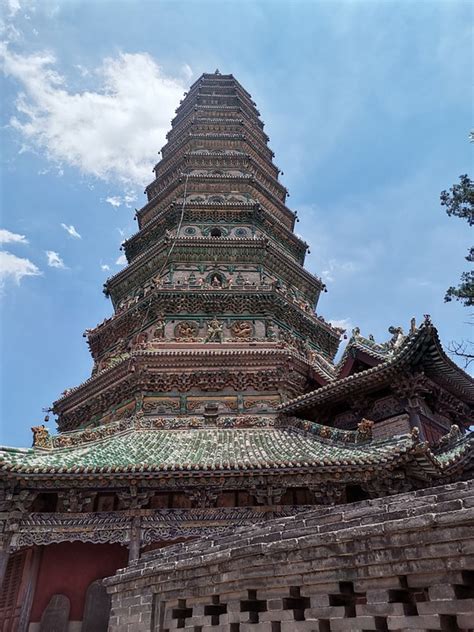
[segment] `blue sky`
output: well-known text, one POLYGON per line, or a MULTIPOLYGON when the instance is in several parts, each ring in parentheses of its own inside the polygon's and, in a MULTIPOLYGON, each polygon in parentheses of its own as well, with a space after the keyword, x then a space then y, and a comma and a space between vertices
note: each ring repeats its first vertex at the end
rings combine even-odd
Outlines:
POLYGON ((2 155, 0 246, 5 254, 1 255, 1 444, 31 445, 31 426, 42 422, 42 408, 50 405, 64 389, 78 384, 90 375, 91 361, 82 332, 111 314, 111 305, 101 292, 105 278, 121 269, 120 242, 137 229, 132 214, 146 202, 143 193, 181 95, 202 72, 234 73, 257 103, 290 196, 287 203, 301 217, 296 229, 312 247, 306 266, 325 280, 329 291, 320 298, 319 314, 385 341, 390 324, 407 326, 411 317, 430 313, 444 344, 470 336, 467 310, 456 303, 443 303, 444 290, 456 281, 467 264, 463 257, 471 244, 466 222, 445 216, 438 195, 466 172, 472 175, 471 114, 471 29, 473 6, 471 2, 404 2, 200 1, 10 0, 2 3, 1 143, 2 155))

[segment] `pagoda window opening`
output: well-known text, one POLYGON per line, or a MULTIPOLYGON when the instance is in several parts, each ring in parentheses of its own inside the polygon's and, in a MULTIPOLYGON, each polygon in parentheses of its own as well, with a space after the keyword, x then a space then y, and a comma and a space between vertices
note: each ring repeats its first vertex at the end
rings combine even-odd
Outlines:
POLYGON ((216 238, 222 237, 222 231, 220 228, 216 227, 213 227, 210 232, 210 236, 216 238))
POLYGON ((219 272, 212 272, 206 279, 206 281, 210 286, 215 287, 223 287, 226 282, 226 277, 222 274, 219 272))
POLYGON ((57 510, 58 500, 58 494, 53 492, 42 492, 37 495, 33 503, 32 508, 32 513, 53 513, 57 510))
POLYGON ((359 485, 346 485, 346 499, 348 503, 356 502, 369 499, 369 494, 359 485))

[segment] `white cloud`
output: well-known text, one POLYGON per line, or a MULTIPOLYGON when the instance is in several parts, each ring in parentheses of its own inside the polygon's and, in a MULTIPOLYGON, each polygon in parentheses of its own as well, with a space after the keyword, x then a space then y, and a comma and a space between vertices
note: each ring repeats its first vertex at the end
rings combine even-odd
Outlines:
POLYGON ((101 264, 101 266, 100 266, 102 271, 108 271, 110 270, 110 266, 107 264, 101 264))
POLYGON ((28 244, 28 241, 24 235, 17 234, 12 232, 5 229, 0 229, 0 244, 13 243, 28 244))
POLYGON ((132 203, 136 201, 137 200, 137 196, 136 193, 132 192, 127 192, 129 193, 126 193, 123 199, 126 206, 130 207, 132 203))
POLYGON ((0 35, 4 41, 9 42, 18 42, 22 40, 22 34, 12 23, 8 23, 0 19, 0 35))
POLYGON ((81 239, 82 238, 73 225, 67 225, 63 223, 61 223, 61 227, 72 237, 77 239, 81 239))
POLYGON ((9 16, 10 18, 14 18, 17 12, 21 9, 21 5, 19 0, 6 0, 5 3, 7 8, 9 12, 9 16))
POLYGON ((52 251, 45 251, 45 253, 47 257, 47 262, 49 267, 51 267, 61 269, 66 269, 66 267, 62 259, 59 255, 59 253, 52 251))
POLYGON ((194 73, 192 69, 189 65, 190 64, 184 64, 181 69, 182 74, 184 78, 187 82, 189 82, 193 76, 194 73))
MULTIPOLYGON (((38 267, 27 258, 23 258, 2 250, 0 253, 0 290, 2 290, 7 279, 12 279, 18 285, 24 276, 37 276, 42 274, 38 267)), ((29 243, 25 236, 20 234, 14 233, 6 229, 0 229, 0 244, 17 244, 26 245, 29 243)))
POLYGON ((321 278, 325 281, 333 282, 337 277, 343 274, 351 274, 357 270, 357 266, 354 262, 350 261, 339 261, 334 259, 330 259, 326 264, 325 268, 321 272, 321 278))
POLYGON ((76 64, 75 67, 78 70, 82 77, 87 77, 91 74, 89 70, 80 64, 76 64))
POLYGON ((0 288, 2 288, 7 279, 12 279, 18 285, 24 276, 38 276, 42 274, 36 265, 26 258, 21 258, 6 251, 0 251, 0 288))
POLYGON ((119 196, 114 196, 106 198, 106 202, 113 206, 117 208, 117 207, 121 206, 122 200, 123 199, 119 196))
POLYGON ((116 261, 116 265, 125 265, 127 264, 127 260, 125 254, 121 254, 116 261))
POLYGON ((16 99, 17 115, 10 120, 10 125, 19 132, 26 143, 45 152, 51 161, 79 168, 83 173, 103 179, 143 185, 153 180, 151 170, 157 159, 157 152, 165 142, 170 120, 185 88, 181 79, 168 76, 149 54, 121 54, 114 58, 106 58, 101 67, 93 72, 101 81, 101 89, 78 92, 69 89, 65 78, 55 70, 56 58, 49 51, 27 55, 15 54, 4 44, 0 50, 4 63, 4 73, 18 81, 22 88, 16 99))
POLYGON ((129 208, 131 207, 132 203, 137 200, 137 194, 133 191, 128 191, 122 196, 118 195, 114 196, 110 196, 106 198, 106 202, 117 208, 123 204, 129 208))

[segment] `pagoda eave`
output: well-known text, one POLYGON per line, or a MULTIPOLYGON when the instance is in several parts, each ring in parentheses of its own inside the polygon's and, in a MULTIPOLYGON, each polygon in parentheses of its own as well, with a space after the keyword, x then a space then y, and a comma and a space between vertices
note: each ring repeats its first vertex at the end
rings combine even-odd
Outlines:
MULTIPOLYGON (((221 196, 227 194, 235 197, 232 187, 232 180, 241 184, 236 194, 253 197, 251 204, 259 203, 274 209, 281 222, 289 222, 289 228, 292 229, 296 214, 288 208, 282 200, 253 175, 247 177, 239 176, 232 179, 221 176, 211 177, 202 176, 194 180, 200 184, 192 187, 192 177, 187 186, 188 192, 188 198, 192 194, 199 196, 211 196, 217 193, 221 196), (221 186, 216 187, 217 183, 221 186)), ((140 228, 144 228, 159 213, 172 202, 183 204, 183 197, 186 186, 186 173, 177 176, 158 193, 143 207, 135 214, 140 228)), ((189 199, 185 201, 186 205, 193 200, 189 199)), ((226 203, 225 197, 220 203, 226 203)))
POLYGON ((106 281, 104 285, 104 292, 112 298, 114 305, 139 283, 144 282, 151 277, 153 272, 160 269, 160 262, 176 263, 183 261, 188 263, 205 262, 209 265, 218 265, 219 261, 225 262, 230 257, 237 261, 272 267, 281 274, 284 279, 291 283, 299 283, 303 285, 305 293, 309 301, 316 303, 320 293, 325 287, 322 281, 291 259, 289 255, 270 240, 260 238, 254 239, 198 237, 178 237, 174 242, 174 247, 170 257, 168 253, 170 245, 163 240, 140 255, 124 269, 106 281), (212 248, 213 259, 211 258, 209 248, 212 248))
POLYGON ((190 389, 194 380, 198 386, 205 379, 210 379, 213 375, 218 381, 218 385, 203 389, 211 392, 222 389, 227 383, 229 389, 235 390, 242 379, 255 383, 255 388, 273 393, 284 387, 297 390, 297 385, 291 386, 294 380, 291 371, 301 380, 307 381, 311 374, 311 367, 303 357, 286 348, 272 348, 255 346, 245 349, 204 348, 200 343, 196 343, 196 350, 191 350, 191 343, 187 350, 135 351, 113 366, 93 376, 79 386, 65 392, 62 398, 53 403, 53 412, 59 416, 58 427, 62 430, 71 430, 71 421, 64 422, 64 415, 83 418, 82 424, 88 422, 87 415, 89 410, 104 410, 114 404, 124 404, 135 401, 135 395, 145 392, 153 392, 162 390, 156 385, 162 380, 175 384, 174 388, 179 392, 183 388, 179 385, 184 379, 190 389), (229 366, 233 367, 232 371, 227 370, 229 366))
POLYGON ((175 227, 178 220, 182 217, 182 222, 201 223, 218 226, 223 223, 231 223, 242 224, 246 222, 253 224, 274 239, 279 241, 281 246, 292 256, 296 257, 299 263, 303 264, 308 247, 307 243, 290 231, 288 227, 266 209, 259 204, 226 204, 198 203, 186 204, 184 211, 178 204, 173 203, 166 209, 161 212, 145 226, 123 242, 122 247, 126 254, 128 261, 132 262, 139 255, 146 251, 170 229, 175 227))
POLYGON ((217 290, 188 287, 179 289, 175 287, 156 289, 130 308, 118 313, 95 328, 86 332, 91 353, 95 359, 116 344, 125 331, 136 333, 155 322, 158 314, 168 313, 170 318, 179 318, 180 310, 184 309, 192 319, 196 315, 212 315, 219 312, 224 314, 232 308, 236 315, 243 316, 250 314, 255 318, 266 321, 271 318, 288 326, 297 325, 304 335, 324 356, 324 369, 329 376, 334 376, 334 366, 331 361, 336 352, 340 337, 340 332, 313 312, 307 312, 294 302, 288 303, 280 292, 270 287, 257 287, 257 296, 253 290, 238 288, 217 290))

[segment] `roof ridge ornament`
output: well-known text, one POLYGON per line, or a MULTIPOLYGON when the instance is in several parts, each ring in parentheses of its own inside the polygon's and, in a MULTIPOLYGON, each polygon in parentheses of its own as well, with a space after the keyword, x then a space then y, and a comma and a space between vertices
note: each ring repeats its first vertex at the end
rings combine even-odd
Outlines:
POLYGON ((33 433, 33 447, 37 448, 50 449, 52 446, 51 441, 51 437, 48 429, 47 429, 43 423, 42 425, 30 427, 33 433))
POLYGON ((397 326, 391 325, 388 329, 388 333, 392 334, 392 338, 387 342, 385 344, 386 348, 393 351, 397 350, 403 343, 406 337, 403 330, 402 326, 397 326))
POLYGON ((464 438, 464 436, 458 424, 452 424, 448 433, 442 436, 439 440, 437 446, 434 448, 441 451, 448 449, 464 438))

